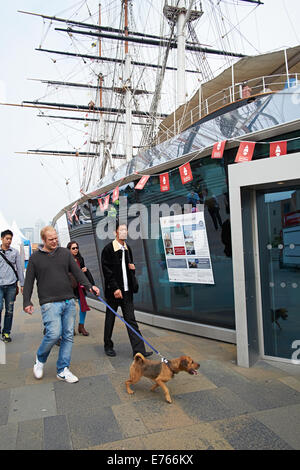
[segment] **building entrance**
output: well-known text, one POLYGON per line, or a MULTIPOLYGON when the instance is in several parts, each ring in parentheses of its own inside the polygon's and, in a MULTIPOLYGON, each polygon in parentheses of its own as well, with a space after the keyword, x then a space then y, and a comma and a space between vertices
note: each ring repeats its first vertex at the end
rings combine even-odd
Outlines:
POLYGON ((300 185, 295 185, 278 190, 281 186, 276 183, 276 189, 270 188, 256 191, 257 222, 258 234, 261 295, 262 333, 263 357, 291 361, 300 360, 300 185))

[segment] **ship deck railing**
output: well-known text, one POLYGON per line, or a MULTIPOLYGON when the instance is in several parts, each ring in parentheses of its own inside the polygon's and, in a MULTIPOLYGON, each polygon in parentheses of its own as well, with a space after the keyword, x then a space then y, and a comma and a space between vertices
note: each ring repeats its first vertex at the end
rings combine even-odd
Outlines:
POLYGON ((233 84, 212 95, 205 99, 201 95, 201 86, 198 92, 198 104, 195 106, 191 106, 193 99, 177 110, 173 114, 174 118, 171 126, 164 128, 163 121, 160 125, 160 129, 153 145, 161 143, 179 134, 189 127, 215 112, 222 109, 235 102, 241 101, 255 97, 263 94, 280 92, 281 90, 294 87, 300 84, 300 79, 299 74, 295 73, 283 74, 275 74, 268 76, 258 77, 233 84))

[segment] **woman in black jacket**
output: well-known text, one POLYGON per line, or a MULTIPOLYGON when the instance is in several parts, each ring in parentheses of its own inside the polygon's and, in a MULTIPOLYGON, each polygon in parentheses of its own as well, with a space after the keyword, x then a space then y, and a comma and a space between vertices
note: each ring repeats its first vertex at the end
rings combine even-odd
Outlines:
MULTIPOLYGON (((79 318, 78 333, 88 337, 89 333, 85 330, 84 325, 86 316, 86 312, 90 309, 87 304, 86 299, 86 293, 84 288, 81 284, 77 283, 75 279, 72 279, 72 283, 75 294, 78 300, 79 306, 79 318), (76 282, 73 284, 74 280, 76 282)), ((85 274, 89 281, 94 285, 94 281, 93 277, 90 272, 85 266, 84 260, 79 251, 79 244, 75 241, 70 241, 67 246, 67 247, 71 252, 73 256, 78 265, 85 274)))

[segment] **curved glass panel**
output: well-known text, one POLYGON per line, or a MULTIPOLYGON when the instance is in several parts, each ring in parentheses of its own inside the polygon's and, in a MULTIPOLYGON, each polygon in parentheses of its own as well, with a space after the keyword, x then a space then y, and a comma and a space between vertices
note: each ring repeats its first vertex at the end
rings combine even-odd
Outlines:
POLYGON ((204 118, 180 134, 134 157, 130 162, 123 165, 102 179, 97 186, 101 187, 126 176, 169 161, 198 150, 200 151, 207 147, 212 146, 215 142, 240 137, 246 134, 266 129, 276 125, 293 121, 300 118, 300 85, 269 95, 249 98, 247 104, 243 101, 234 103, 227 108, 227 112, 223 109, 204 118))

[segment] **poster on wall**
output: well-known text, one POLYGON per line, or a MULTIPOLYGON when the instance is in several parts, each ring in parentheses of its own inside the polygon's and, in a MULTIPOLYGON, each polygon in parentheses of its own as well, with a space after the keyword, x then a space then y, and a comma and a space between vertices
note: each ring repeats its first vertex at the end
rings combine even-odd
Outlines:
POLYGON ((206 284, 214 284, 214 280, 204 216, 204 212, 195 212, 193 213, 161 217, 160 222, 168 272, 169 282, 182 282, 206 284))

